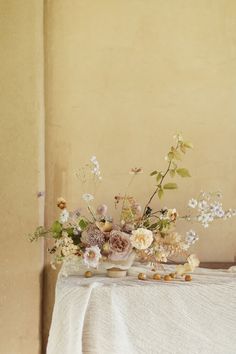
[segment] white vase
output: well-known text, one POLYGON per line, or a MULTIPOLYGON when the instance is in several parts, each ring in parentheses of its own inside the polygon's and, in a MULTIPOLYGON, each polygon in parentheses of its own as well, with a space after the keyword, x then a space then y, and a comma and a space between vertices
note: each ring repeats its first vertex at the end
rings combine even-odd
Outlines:
POLYGON ((127 270, 118 268, 116 267, 112 267, 114 268, 107 269, 107 276, 111 278, 122 278, 126 276, 127 276, 127 270))
POLYGON ((131 252, 129 256, 125 259, 119 260, 114 260, 106 261, 104 264, 104 266, 107 271, 107 276, 113 278, 119 278, 124 277, 127 275, 127 271, 132 265, 134 261, 135 257, 135 252, 131 252))

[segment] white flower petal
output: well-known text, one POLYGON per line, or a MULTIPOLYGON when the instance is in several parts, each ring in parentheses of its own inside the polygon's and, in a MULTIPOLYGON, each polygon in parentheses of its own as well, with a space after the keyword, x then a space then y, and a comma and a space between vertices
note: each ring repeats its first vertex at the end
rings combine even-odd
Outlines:
POLYGON ((130 238, 131 243, 134 248, 139 249, 146 249, 152 244, 153 240, 153 235, 152 231, 148 230, 144 228, 139 228, 136 230, 132 231, 132 234, 130 238))
POLYGON ((93 200, 94 200, 94 196, 92 194, 86 193, 82 195, 82 199, 87 202, 89 202, 93 200))

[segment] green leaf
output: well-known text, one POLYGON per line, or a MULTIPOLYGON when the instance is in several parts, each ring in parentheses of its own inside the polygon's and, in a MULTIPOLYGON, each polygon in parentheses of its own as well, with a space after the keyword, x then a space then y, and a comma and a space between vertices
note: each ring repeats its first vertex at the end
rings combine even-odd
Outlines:
POLYGON ((152 230, 156 229, 158 225, 158 223, 153 223, 155 224, 150 225, 149 229, 152 230))
POLYGON ((190 142, 183 142, 184 147, 186 148, 193 149, 193 144, 190 142))
POLYGON ((174 159, 174 153, 173 152, 169 152, 168 154, 168 158, 170 161, 174 159))
POLYGON ((78 223, 80 228, 81 228, 82 231, 86 229, 88 225, 88 222, 86 220, 82 219, 80 219, 79 223, 78 223))
POLYGON ((80 243, 81 237, 80 233, 79 235, 73 235, 72 238, 74 245, 79 245, 80 243))
POLYGON ((170 171, 169 172, 171 177, 173 178, 175 175, 175 169, 170 169, 170 171))
POLYGON ((168 183, 164 185, 163 188, 166 189, 170 190, 175 189, 179 188, 178 187, 176 183, 168 183))
POLYGON ((57 235, 61 233, 62 229, 62 227, 60 223, 58 222, 60 221, 55 221, 53 224, 51 229, 53 233, 57 234, 57 235))
POLYGON ((185 154, 186 152, 186 148, 183 143, 182 145, 181 143, 180 148, 181 151, 183 151, 181 152, 185 154))
POLYGON ((160 200, 163 196, 164 194, 164 192, 162 188, 161 187, 158 191, 158 196, 160 200))
POLYGON ((174 159, 179 160, 180 160, 182 159, 181 155, 179 151, 175 150, 173 153, 174 155, 174 159))
POLYGON ((162 176, 161 172, 160 174, 159 172, 158 175, 157 174, 156 179, 157 183, 161 180, 162 176))
POLYGON ((173 161, 172 160, 172 165, 173 169, 176 169, 177 168, 177 164, 173 161))
POLYGON ((75 230, 72 228, 67 228, 66 231, 68 234, 68 236, 72 237, 74 235, 73 231, 75 230))
POLYGON ((168 220, 162 220, 161 219, 160 224, 159 230, 162 231, 164 231, 162 230, 170 227, 170 221, 168 220))
POLYGON ((155 170, 156 171, 151 172, 150 175, 151 176, 153 176, 157 174, 159 172, 155 170))
POLYGON ((179 176, 184 177, 191 177, 190 173, 189 172, 186 168, 179 168, 175 171, 177 172, 179 176))
POLYGON ((148 219, 142 224, 147 228, 150 226, 150 223, 148 219))

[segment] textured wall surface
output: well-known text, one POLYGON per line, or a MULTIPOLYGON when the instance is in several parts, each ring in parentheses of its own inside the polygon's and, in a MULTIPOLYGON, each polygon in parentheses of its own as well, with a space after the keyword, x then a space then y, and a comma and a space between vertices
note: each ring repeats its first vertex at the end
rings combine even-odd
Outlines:
POLYGON ((43 112, 43 0, 27 0, 23 1, 13 0, 0 0, 0 7, 0 135, 0 155, 1 167, 0 172, 1 228, 0 236, 1 240, 0 255, 1 262, 0 275, 0 354, 35 354, 40 353, 40 316, 41 306, 40 289, 42 262, 42 244, 32 245, 28 242, 26 235, 43 221, 43 201, 37 201, 37 192, 43 187, 43 121, 44 117, 43 112))
MULTIPOLYGON (((46 92, 47 100, 47 168, 47 195, 46 204, 48 225, 58 212, 53 208, 57 197, 63 195, 69 202, 69 208, 82 207, 81 198, 82 189, 74 175, 77 168, 94 153, 100 161, 104 178, 97 195, 97 202, 103 201, 113 206, 113 195, 124 192, 129 178, 128 171, 132 166, 142 166, 146 172, 135 183, 131 190, 140 202, 144 202, 152 190, 154 181, 147 175, 152 169, 165 167, 164 157, 176 131, 180 131, 195 145, 195 149, 187 155, 183 165, 191 169, 192 179, 178 181, 179 190, 168 194, 161 205, 175 206, 182 212, 189 198, 198 194, 200 190, 223 190, 225 205, 236 206, 236 141, 236 2, 232 0, 177 0, 129 0, 103 0, 97 1, 89 0, 47 1, 47 88, 46 92)), ((225 223, 219 223, 207 230, 199 229, 202 237, 194 249, 202 260, 232 261, 236 252, 235 219, 225 223)), ((47 274, 47 294, 49 304, 53 303, 53 288, 52 279, 55 275, 47 274)), ((47 324, 51 320, 47 304, 47 324)))
MULTIPOLYGON (((98 156, 103 172, 103 181, 98 191, 96 202, 106 202, 113 211, 113 195, 124 192, 129 179, 128 170, 134 166, 142 166, 145 172, 133 185, 131 191, 142 204, 153 187, 153 180, 147 176, 152 169, 165 167, 164 157, 176 131, 180 131, 196 146, 183 163, 191 171, 192 179, 178 181, 179 191, 168 193, 161 205, 175 206, 183 212, 187 200, 202 190, 223 190, 225 205, 236 206, 236 140, 236 4, 234 0, 129 0, 70 0, 46 0, 46 26, 45 30, 46 52, 46 221, 48 226, 56 215, 55 200, 62 194, 69 202, 69 208, 83 207, 80 197, 83 191, 74 174, 77 168, 94 154, 98 156)), ((0 301, 1 310, 0 325, 1 331, 0 352, 8 354, 30 354, 39 352, 41 245, 29 245, 24 235, 43 220, 43 201, 37 201, 36 194, 43 186, 43 35, 43 1, 39 0, 0 0, 1 92, 1 128, 0 133, 2 225, 1 236, 1 278, 0 301)), ((219 223, 207 230, 199 229, 201 237, 195 249, 201 260, 232 261, 236 253, 235 220, 231 220, 226 223, 219 223)), ((48 270, 46 274, 44 337, 46 341, 52 308, 56 273, 48 270)))

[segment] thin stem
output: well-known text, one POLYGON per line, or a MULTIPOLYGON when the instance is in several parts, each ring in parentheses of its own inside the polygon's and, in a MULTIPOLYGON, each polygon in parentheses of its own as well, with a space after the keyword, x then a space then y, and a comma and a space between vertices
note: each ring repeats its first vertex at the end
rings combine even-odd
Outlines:
POLYGON ((143 214, 143 218, 144 217, 147 209, 154 197, 160 188, 164 179, 168 173, 169 172, 172 161, 173 160, 170 160, 166 171, 162 176, 160 182, 153 193, 145 206, 143 214))
POLYGON ((161 213, 161 210, 157 210, 157 211, 151 213, 150 216, 152 216, 156 214, 161 213))
POLYGON ((87 207, 89 211, 92 216, 94 221, 96 221, 96 217, 95 217, 93 212, 90 206, 88 205, 87 207))
POLYGON ((127 186, 124 197, 123 196, 123 200, 121 210, 121 217, 122 219, 122 214, 124 209, 125 203, 127 199, 127 195, 129 188, 133 181, 136 175, 137 174, 133 174, 127 186))
MULTIPOLYGON (((165 172, 162 176, 160 182, 154 191, 150 198, 145 206, 142 218, 144 218, 147 209, 154 197, 155 196, 162 185, 164 179, 168 173, 169 173, 172 162, 172 159, 171 159, 168 164, 167 168, 165 172)), ((178 141, 176 146, 175 149, 176 150, 178 149, 179 145, 179 141, 178 141)))

